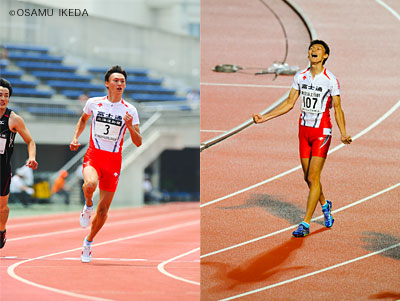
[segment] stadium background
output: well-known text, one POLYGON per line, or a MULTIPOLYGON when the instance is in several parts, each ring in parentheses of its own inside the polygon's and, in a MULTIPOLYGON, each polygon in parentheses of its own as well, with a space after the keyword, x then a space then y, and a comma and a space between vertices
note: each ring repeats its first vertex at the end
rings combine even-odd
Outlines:
MULTIPOLYGON (((60 169, 69 170, 68 186, 73 187, 71 204, 80 204, 79 186, 74 172, 82 158, 69 150, 69 144, 83 105, 77 98, 84 92, 90 96, 106 94, 103 79, 104 72, 99 70, 118 64, 128 70, 128 83, 133 91, 126 91, 123 97, 137 107, 141 121, 141 127, 145 129, 143 146, 138 149, 128 147, 124 154, 125 163, 113 206, 140 205, 144 201, 142 184, 147 173, 153 186, 153 201, 184 200, 199 200, 199 107, 198 103, 199 79, 199 57, 200 5, 199 1, 138 0, 134 1, 48 1, 44 0, 18 1, 7 0, 0 3, 1 18, 0 25, 0 45, 7 50, 7 63, 0 68, 1 76, 12 81, 15 92, 10 101, 9 107, 14 108, 25 120, 37 145, 38 170, 34 173, 36 183, 52 182, 60 169), (67 79, 67 88, 49 84, 50 78, 33 76, 42 69, 30 69, 19 62, 33 61, 50 64, 35 57, 44 55, 34 50, 48 49, 47 55, 62 59, 59 63, 65 67, 77 67, 71 74, 87 79, 77 85, 79 79, 67 79), (73 9, 76 16, 59 16, 59 9, 73 9), (161 91, 140 91, 139 87, 152 88, 157 86, 161 91), (7 74, 16 74, 15 78, 9 78, 7 74), (80 15, 86 9, 88 16, 80 15), (21 46, 32 49, 22 50, 21 46), (136 70, 139 74, 131 74, 136 70)), ((27 157, 26 146, 19 136, 16 141, 12 160, 13 170, 23 165, 27 157)), ((79 140, 83 146, 90 139, 88 127, 79 140)), ((43 70, 51 75, 55 71, 43 70)), ((43 195, 43 203, 48 199, 43 195)))

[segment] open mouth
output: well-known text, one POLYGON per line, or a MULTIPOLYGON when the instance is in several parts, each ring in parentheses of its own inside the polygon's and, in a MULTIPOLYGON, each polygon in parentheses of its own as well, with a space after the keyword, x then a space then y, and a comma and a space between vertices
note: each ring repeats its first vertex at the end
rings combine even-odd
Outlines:
POLYGON ((319 56, 317 54, 313 54, 311 55, 313 58, 317 58, 319 56))

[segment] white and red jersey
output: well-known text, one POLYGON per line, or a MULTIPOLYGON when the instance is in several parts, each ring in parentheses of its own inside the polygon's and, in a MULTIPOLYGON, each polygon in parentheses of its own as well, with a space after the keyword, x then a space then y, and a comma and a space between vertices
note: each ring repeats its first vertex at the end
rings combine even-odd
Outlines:
POLYGON ((108 100, 106 96, 102 97, 95 97, 88 100, 83 110, 87 115, 92 115, 92 119, 90 141, 89 147, 115 153, 122 151, 123 139, 126 129, 126 125, 123 119, 127 112, 133 116, 132 126, 133 125, 139 124, 139 117, 136 108, 122 99, 118 102, 113 103, 108 100))
POLYGON ((340 95, 340 86, 338 81, 334 75, 325 68, 322 72, 313 78, 309 68, 298 72, 294 77, 292 87, 300 92, 301 104, 301 108, 300 125, 317 128, 321 127, 326 128, 330 128, 332 127, 330 115, 330 109, 332 106, 332 96, 340 95))

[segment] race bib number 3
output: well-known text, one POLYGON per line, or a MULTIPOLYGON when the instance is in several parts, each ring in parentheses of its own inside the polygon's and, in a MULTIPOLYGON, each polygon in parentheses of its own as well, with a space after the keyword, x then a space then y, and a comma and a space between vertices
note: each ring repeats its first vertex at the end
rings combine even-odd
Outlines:
POLYGON ((306 91, 302 91, 301 100, 302 98, 301 109, 303 112, 312 113, 316 114, 323 113, 322 102, 322 97, 323 99, 322 93, 310 92, 306 91))
POLYGON ((112 141, 114 142, 118 140, 120 134, 122 123, 122 121, 118 120, 113 120, 113 119, 97 117, 95 126, 94 130, 94 134, 96 138, 108 141, 112 141))
POLYGON ((1 138, 0 139, 0 154, 4 154, 6 146, 7 139, 1 138))

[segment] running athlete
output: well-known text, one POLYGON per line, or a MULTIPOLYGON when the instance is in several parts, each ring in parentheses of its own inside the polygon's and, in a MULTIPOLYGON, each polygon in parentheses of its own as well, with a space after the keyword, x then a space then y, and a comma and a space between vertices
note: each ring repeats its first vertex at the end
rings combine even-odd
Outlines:
POLYGON ((332 203, 325 199, 320 181, 321 174, 331 141, 332 127, 330 115, 330 109, 333 105, 335 112, 335 119, 341 134, 341 141, 345 144, 349 144, 353 141, 346 131, 344 114, 341 107, 340 88, 339 83, 334 75, 324 67, 324 65, 329 56, 330 51, 328 46, 323 40, 312 40, 308 49, 308 56, 310 63, 310 67, 297 73, 294 78, 288 98, 279 106, 269 113, 264 115, 254 114, 253 119, 255 123, 261 123, 289 112, 294 106, 299 96, 301 97, 301 113, 299 123, 299 143, 300 157, 305 180, 309 187, 309 192, 306 213, 304 220, 292 234, 296 237, 303 237, 309 235, 310 222, 319 200, 324 216, 325 222, 325 226, 329 228, 333 225, 334 219, 331 214, 332 203))
POLYGON ((0 77, 0 159, 0 236, 0 248, 3 248, 6 242, 6 224, 8 219, 9 213, 8 201, 9 197, 10 185, 12 175, 11 162, 11 157, 13 152, 15 136, 18 132, 27 145, 28 155, 28 159, 25 165, 33 169, 37 169, 38 164, 35 159, 36 155, 36 146, 34 141, 31 136, 29 131, 26 127, 23 119, 13 111, 7 107, 12 93, 12 85, 6 80, 0 77))
POLYGON ((80 223, 81 227, 86 228, 89 224, 93 206, 92 196, 98 184, 100 191, 96 215, 93 220, 90 233, 84 240, 81 258, 81 262, 90 262, 91 258, 91 244, 94 238, 106 221, 109 208, 113 199, 118 183, 121 166, 121 153, 125 131, 128 129, 132 141, 138 148, 142 143, 142 139, 139 128, 139 118, 136 108, 122 99, 122 95, 126 86, 127 73, 119 66, 113 66, 105 73, 105 85, 108 90, 108 95, 103 97, 97 97, 88 99, 84 108, 83 113, 76 126, 75 133, 69 148, 75 152, 80 146, 78 139, 85 127, 91 115, 92 117, 91 131, 89 147, 84 158, 83 169, 83 178, 84 180, 83 189, 86 202, 80 216, 80 223))

